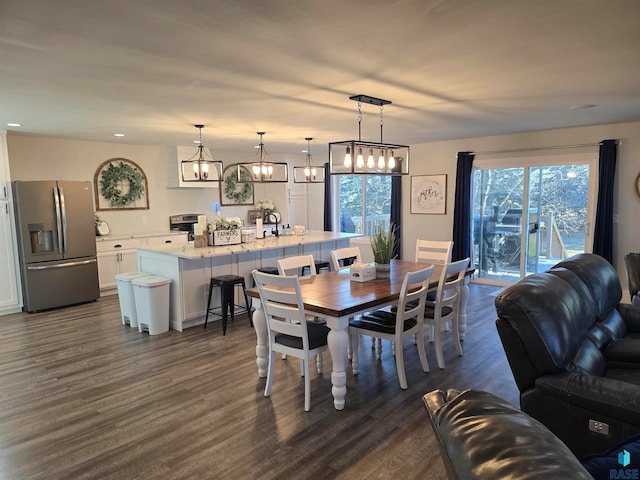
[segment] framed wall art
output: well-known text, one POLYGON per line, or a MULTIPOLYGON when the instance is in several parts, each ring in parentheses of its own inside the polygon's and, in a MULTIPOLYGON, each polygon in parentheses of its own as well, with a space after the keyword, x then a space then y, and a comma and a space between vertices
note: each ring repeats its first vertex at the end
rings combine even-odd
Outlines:
POLYGON ((232 164, 225 168, 222 177, 222 181, 220 187, 220 197, 221 205, 225 206, 242 205, 254 205, 254 188, 252 183, 246 181, 251 179, 251 173, 244 167, 240 167, 240 178, 238 178, 238 164, 232 164))
POLYGON ((414 214, 446 214, 447 176, 446 174, 435 175, 411 176, 411 182, 410 213, 414 214))
POLYGON ((94 175, 94 190, 96 210, 149 209, 149 202, 147 178, 141 167, 134 162, 125 158, 112 158, 102 163, 97 169, 94 175))

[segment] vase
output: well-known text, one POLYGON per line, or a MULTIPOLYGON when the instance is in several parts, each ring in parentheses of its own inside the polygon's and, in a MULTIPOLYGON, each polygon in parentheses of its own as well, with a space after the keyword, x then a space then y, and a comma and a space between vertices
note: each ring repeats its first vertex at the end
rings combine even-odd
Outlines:
POLYGON ((390 278, 390 264, 375 263, 376 269, 376 278, 379 279, 386 279, 390 278))

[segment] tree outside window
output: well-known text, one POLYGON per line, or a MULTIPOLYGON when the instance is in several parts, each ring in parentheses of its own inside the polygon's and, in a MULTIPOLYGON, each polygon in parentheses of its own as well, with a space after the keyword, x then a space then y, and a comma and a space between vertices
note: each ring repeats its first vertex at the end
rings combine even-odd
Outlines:
POLYGON ((339 200, 337 204, 339 208, 340 232, 357 233, 371 235, 378 228, 388 228, 390 221, 391 193, 391 176, 344 175, 340 175, 339 200))

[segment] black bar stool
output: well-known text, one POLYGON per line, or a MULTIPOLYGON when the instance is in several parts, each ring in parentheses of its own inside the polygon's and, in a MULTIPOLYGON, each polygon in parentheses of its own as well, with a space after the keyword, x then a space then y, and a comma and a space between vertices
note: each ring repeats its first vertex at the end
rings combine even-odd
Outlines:
POLYGON ((234 319, 234 309, 235 305, 234 294, 234 287, 241 286, 245 300, 245 307, 238 305, 241 309, 239 313, 248 312, 250 323, 253 327, 250 305, 246 291, 245 279, 241 276, 233 275, 222 275, 211 278, 209 288, 209 294, 207 306, 207 311, 205 319, 204 328, 207 327, 208 318, 210 313, 218 315, 222 318, 223 326, 223 335, 226 335, 228 311, 230 313, 232 322, 234 319), (221 303, 220 307, 216 307, 210 308, 211 300, 214 287, 220 287, 221 297, 221 303), (214 310, 220 309, 221 313, 217 314, 214 310))
MULTIPOLYGON (((316 273, 320 273, 320 269, 325 269, 330 272, 330 262, 326 261, 318 260, 314 260, 316 271, 316 273)), ((306 266, 302 268, 302 275, 305 275, 309 270, 309 268, 310 267, 306 266)))
MULTIPOLYGON (((278 267, 272 266, 266 266, 264 267, 258 268, 257 271, 264 273, 275 275, 279 275, 279 272, 278 267)), ((252 276, 253 287, 254 286, 255 288, 255 281, 252 276)))

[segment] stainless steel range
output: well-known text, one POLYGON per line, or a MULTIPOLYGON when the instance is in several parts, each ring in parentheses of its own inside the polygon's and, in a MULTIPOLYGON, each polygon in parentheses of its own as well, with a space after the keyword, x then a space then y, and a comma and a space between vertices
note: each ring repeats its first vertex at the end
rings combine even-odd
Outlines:
POLYGON ((184 231, 188 232, 188 240, 193 242, 194 238, 194 225, 198 223, 198 218, 199 214, 181 214, 170 216, 170 230, 175 231, 184 231))

